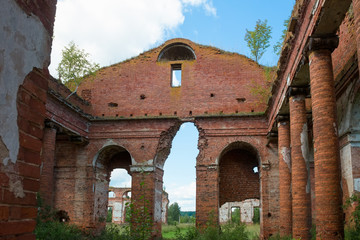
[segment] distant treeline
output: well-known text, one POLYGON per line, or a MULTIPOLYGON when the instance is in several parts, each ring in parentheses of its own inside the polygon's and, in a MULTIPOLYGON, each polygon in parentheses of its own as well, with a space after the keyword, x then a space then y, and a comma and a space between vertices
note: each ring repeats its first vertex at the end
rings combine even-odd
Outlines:
POLYGON ((191 216, 195 217, 195 213, 197 212, 193 211, 181 211, 180 214, 182 216, 187 216, 191 217, 191 216))

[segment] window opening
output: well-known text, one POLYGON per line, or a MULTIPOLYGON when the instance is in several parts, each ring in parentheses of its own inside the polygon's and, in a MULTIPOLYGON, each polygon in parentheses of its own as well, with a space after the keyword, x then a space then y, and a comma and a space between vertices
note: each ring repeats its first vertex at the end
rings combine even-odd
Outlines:
POLYGON ((108 197, 111 198, 115 198, 116 196, 114 192, 115 191, 109 191, 108 197))
POLYGON ((171 66, 171 87, 179 87, 181 86, 182 74, 181 64, 174 64, 172 65, 171 66))
POLYGON ((232 207, 231 210, 231 221, 234 223, 240 223, 241 218, 240 215, 240 207, 232 207))

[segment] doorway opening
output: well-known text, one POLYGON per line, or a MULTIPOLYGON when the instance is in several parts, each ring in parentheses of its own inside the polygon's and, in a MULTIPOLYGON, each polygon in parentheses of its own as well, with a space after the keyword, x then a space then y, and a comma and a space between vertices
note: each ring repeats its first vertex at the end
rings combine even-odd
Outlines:
POLYGON ((127 197, 131 191, 131 177, 129 173, 131 162, 131 155, 126 149, 120 146, 112 145, 104 148, 98 153, 95 165, 95 173, 96 181, 94 185, 95 203, 94 202, 95 222, 105 225, 106 222, 112 222, 120 224, 125 223, 125 209, 126 203, 130 201, 130 198, 123 198, 125 193, 127 197))
POLYGON ((242 142, 234 142, 224 149, 219 159, 219 202, 219 222, 223 224, 234 220, 248 224, 254 223, 254 215, 256 215, 256 208, 260 208, 260 181, 258 168, 259 164, 259 160, 257 152, 250 144, 242 142), (238 219, 236 214, 239 214, 238 219))
POLYGON ((195 223, 195 210, 196 188, 196 158, 199 152, 197 148, 199 133, 194 123, 188 122, 182 124, 179 130, 173 139, 171 151, 164 165, 164 190, 168 193, 169 199, 168 224, 171 224, 175 222, 190 223, 195 223), (175 214, 172 217, 172 208, 176 208, 174 212, 179 212, 179 216, 175 214))

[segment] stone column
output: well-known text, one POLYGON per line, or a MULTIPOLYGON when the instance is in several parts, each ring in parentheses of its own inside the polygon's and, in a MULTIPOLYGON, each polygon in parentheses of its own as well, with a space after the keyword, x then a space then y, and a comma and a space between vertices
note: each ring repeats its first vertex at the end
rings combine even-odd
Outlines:
POLYGON ((163 171, 154 166, 134 166, 134 165, 130 167, 132 178, 132 188, 131 199, 134 207, 133 210, 134 210, 131 221, 131 229, 134 234, 140 234, 140 236, 150 234, 151 239, 157 238, 161 238, 161 194, 159 199, 159 193, 162 194, 162 177, 163 171), (144 230, 143 226, 147 223, 152 224, 152 228, 144 230), (159 184, 159 178, 161 178, 161 184, 159 184), (138 226, 142 225, 141 228, 138 226))
POLYGON ((353 5, 354 18, 355 26, 356 40, 357 44, 357 48, 358 64, 360 70, 360 0, 354 0, 352 1, 353 5))
POLYGON ((43 200, 44 204, 53 207, 53 201, 54 195, 53 197, 54 185, 54 177, 55 155, 55 151, 56 137, 57 129, 52 125, 48 124, 44 130, 43 142, 42 163, 40 179, 40 190, 39 188, 40 195, 43 200))
POLYGON ((290 122, 291 144, 291 170, 292 192, 292 237, 296 239, 309 240, 311 239, 310 233, 311 225, 310 191, 308 167, 306 156, 308 134, 306 113, 305 104, 305 94, 299 89, 291 89, 291 96, 289 100, 290 110, 290 122))
POLYGON ((343 239, 343 235, 342 198, 342 194, 340 184, 341 179, 340 170, 339 146, 337 132, 336 103, 333 73, 331 55, 332 50, 337 47, 338 41, 338 37, 326 38, 309 38, 309 54, 310 76, 312 103, 314 146, 315 191, 316 227, 317 235, 316 239, 343 239))
POLYGON ((283 238, 283 236, 291 236, 292 230, 292 210, 291 187, 291 161, 290 136, 290 125, 288 116, 278 116, 278 145, 279 167, 279 178, 280 184, 279 188, 280 202, 280 234, 283 238))

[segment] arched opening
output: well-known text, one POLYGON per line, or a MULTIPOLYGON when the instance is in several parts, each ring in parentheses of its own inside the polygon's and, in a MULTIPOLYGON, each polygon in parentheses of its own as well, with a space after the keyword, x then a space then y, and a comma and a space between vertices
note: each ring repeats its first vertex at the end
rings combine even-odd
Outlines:
POLYGON ((189 60, 195 60, 196 56, 194 51, 189 45, 182 43, 177 42, 179 43, 174 43, 167 46, 161 51, 158 57, 158 61, 170 61, 189 60))
POLYGON ((196 186, 196 172, 195 168, 196 162, 196 158, 198 154, 197 144, 199 136, 198 130, 193 123, 188 122, 182 124, 179 130, 173 139, 171 151, 165 163, 164 170, 164 190, 168 193, 169 203, 169 207, 174 204, 177 203, 180 208, 180 218, 173 219, 173 216, 168 215, 169 222, 180 221, 184 223, 194 223, 195 219, 195 208, 196 186))
POLYGON ((258 167, 259 165, 259 159, 257 151, 248 143, 240 142, 234 142, 224 149, 219 158, 219 223, 226 223, 235 219, 247 224, 253 223, 254 214, 256 210, 260 205, 260 183, 258 167), (240 215, 237 217, 237 213, 240 215))
POLYGON ((103 225, 107 222, 124 223, 125 217, 125 204, 130 201, 129 192, 131 192, 131 178, 129 173, 131 162, 131 155, 125 148, 116 145, 112 145, 103 148, 97 155, 94 160, 95 173, 94 196, 95 194, 94 205, 94 218, 96 224, 103 225))

